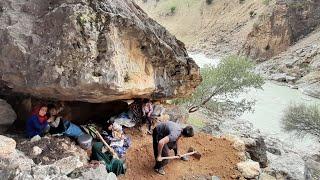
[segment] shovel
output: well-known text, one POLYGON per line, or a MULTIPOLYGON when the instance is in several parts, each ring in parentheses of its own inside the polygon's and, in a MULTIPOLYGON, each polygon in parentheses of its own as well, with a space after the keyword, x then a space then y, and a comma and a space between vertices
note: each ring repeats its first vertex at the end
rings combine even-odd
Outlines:
POLYGON ((108 142, 106 142, 98 131, 98 130, 93 127, 90 127, 90 128, 102 142, 109 151, 110 151, 114 158, 119 159, 119 158, 117 154, 111 146, 106 143, 108 142))
POLYGON ((161 156, 160 161, 165 160, 175 159, 179 159, 180 157, 191 156, 191 155, 195 157, 196 159, 200 160, 201 156, 201 154, 197 151, 195 151, 191 146, 188 151, 188 153, 186 153, 180 156, 174 156, 166 157, 162 157, 161 156))

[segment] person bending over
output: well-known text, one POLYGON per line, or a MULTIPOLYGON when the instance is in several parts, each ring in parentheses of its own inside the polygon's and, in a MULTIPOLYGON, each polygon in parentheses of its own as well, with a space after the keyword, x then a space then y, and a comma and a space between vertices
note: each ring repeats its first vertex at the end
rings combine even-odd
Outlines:
MULTIPOLYGON (((168 165, 168 160, 161 160, 162 157, 168 157, 169 155, 169 150, 173 149, 176 156, 180 156, 178 152, 178 145, 177 143, 181 136, 184 137, 191 137, 195 134, 194 133, 192 126, 186 126, 185 128, 181 128, 179 124, 171 121, 166 121, 168 122, 163 122, 157 125, 153 130, 153 145, 154 155, 156 162, 154 168, 154 170, 158 173, 165 176, 165 172, 163 168, 167 163, 168 165)), ((189 160, 185 157, 181 157, 182 160, 189 160)))

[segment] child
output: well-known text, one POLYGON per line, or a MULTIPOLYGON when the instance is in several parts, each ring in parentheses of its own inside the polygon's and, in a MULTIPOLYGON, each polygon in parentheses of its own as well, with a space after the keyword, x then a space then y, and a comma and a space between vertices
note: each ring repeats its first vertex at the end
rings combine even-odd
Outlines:
POLYGON ((47 114, 48 107, 46 105, 42 104, 43 105, 37 106, 35 107, 30 118, 27 120, 26 129, 26 134, 28 138, 31 138, 38 135, 39 136, 43 136, 49 128, 47 120, 48 119, 46 114, 47 114))

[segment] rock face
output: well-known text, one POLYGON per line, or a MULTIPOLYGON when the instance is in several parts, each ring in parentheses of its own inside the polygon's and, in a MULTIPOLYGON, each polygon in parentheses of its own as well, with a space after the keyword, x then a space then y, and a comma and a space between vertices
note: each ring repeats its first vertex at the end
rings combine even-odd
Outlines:
POLYGON ((272 6, 268 13, 260 15, 259 19, 254 26, 253 30, 248 36, 247 41, 243 48, 243 53, 253 58, 258 58, 264 60, 280 53, 284 51, 291 45, 315 29, 320 23, 320 2, 316 0, 298 0, 300 1, 292 0, 276 0, 275 5, 276 6, 272 6))
POLYGON ((48 1, 34 0, 2 0, 0 4, 0 86, 9 88, 14 92, 29 94, 41 98, 51 98, 72 101, 103 102, 119 99, 128 99, 136 97, 170 98, 189 95, 201 81, 198 65, 188 56, 183 43, 178 40, 160 25, 150 18, 132 1, 122 0, 117 1, 109 0, 52 0, 48 1))
POLYGON ((320 70, 319 72, 320 64, 320 30, 319 28, 316 30, 307 37, 301 40, 291 47, 286 51, 258 65, 256 69, 259 73, 263 74, 267 79, 288 83, 293 85, 293 87, 297 88, 306 94, 315 97, 320 98, 320 70))

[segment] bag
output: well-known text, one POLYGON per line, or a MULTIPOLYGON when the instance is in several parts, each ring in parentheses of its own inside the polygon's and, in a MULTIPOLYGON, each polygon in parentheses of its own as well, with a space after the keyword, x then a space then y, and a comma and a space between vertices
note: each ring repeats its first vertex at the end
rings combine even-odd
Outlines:
POLYGON ((97 137, 95 133, 96 127, 94 124, 89 124, 87 125, 81 125, 81 127, 86 133, 92 137, 92 138, 97 139, 97 137))

